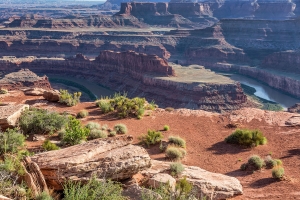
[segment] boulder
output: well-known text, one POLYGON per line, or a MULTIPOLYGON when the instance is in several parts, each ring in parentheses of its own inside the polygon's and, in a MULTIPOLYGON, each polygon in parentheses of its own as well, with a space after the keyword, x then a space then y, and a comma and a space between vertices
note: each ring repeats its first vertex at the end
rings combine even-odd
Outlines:
POLYGON ((103 178, 115 180, 122 180, 130 178, 141 170, 148 169, 151 165, 151 160, 146 150, 142 147, 131 145, 132 137, 130 136, 121 136, 119 137, 93 140, 85 143, 54 151, 47 152, 35 155, 31 158, 33 162, 36 162, 44 176, 48 186, 52 187, 57 190, 62 190, 62 183, 71 178, 74 179, 82 179, 89 178, 94 175, 98 178, 103 179, 103 178))
POLYGON ((300 115, 296 115, 298 116, 293 116, 289 118, 289 119, 285 121, 285 125, 290 126, 300 126, 300 115))
MULTIPOLYGON (((184 170, 180 176, 181 177, 186 177, 189 182, 193 184, 193 189, 195 193, 197 198, 202 198, 206 196, 206 200, 212 200, 227 199, 232 197, 236 195, 239 195, 243 193, 242 185, 240 184, 239 180, 233 177, 227 176, 222 174, 209 172, 205 170, 198 167, 190 166, 184 166, 184 170)), ((143 171, 140 173, 151 178, 148 179, 152 179, 159 174, 163 174, 169 171, 171 163, 167 162, 158 161, 152 160, 152 167, 149 169, 143 171)))
POLYGON ((288 112, 295 113, 300 113, 300 103, 296 103, 296 104, 292 106, 289 108, 288 107, 288 112))
POLYGON ((52 91, 46 91, 43 93, 43 97, 47 100, 51 102, 58 102, 59 100, 60 94, 59 92, 55 90, 50 90, 52 91))
POLYGON ((1 128, 3 128, 14 127, 16 124, 23 110, 24 111, 25 109, 29 109, 29 105, 25 104, 20 104, 16 105, 10 104, 6 106, 0 106, 0 124, 1 128))
POLYGON ((0 200, 13 200, 2 195, 0 195, 0 200))
POLYGON ((163 185, 167 185, 174 190, 175 190, 176 181, 173 177, 168 174, 164 173, 158 173, 160 174, 156 174, 153 176, 148 180, 148 186, 151 188, 156 188, 154 189, 158 188, 163 185))
POLYGON ((43 95, 46 90, 45 90, 41 88, 31 88, 24 91, 25 96, 26 95, 33 96, 43 96, 43 95))

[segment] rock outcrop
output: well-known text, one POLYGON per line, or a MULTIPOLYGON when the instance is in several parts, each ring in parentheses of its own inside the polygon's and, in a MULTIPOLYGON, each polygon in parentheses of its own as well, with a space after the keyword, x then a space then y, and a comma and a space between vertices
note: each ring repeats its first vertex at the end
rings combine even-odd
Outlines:
POLYGON ((59 91, 51 90, 47 90, 49 91, 44 91, 43 96, 45 99, 51 102, 58 102, 60 97, 60 93, 59 91))
POLYGON ((132 137, 128 136, 121 136, 119 137, 93 140, 86 143, 73 146, 64 149, 53 151, 37 154, 31 157, 32 161, 37 163, 43 174, 48 185, 58 190, 62 190, 62 184, 67 180, 79 180, 89 178, 94 175, 98 178, 104 179, 103 178, 115 180, 123 180, 131 177, 141 170, 148 169, 151 165, 151 160, 146 150, 138 146, 131 145, 132 137))
POLYGON ((293 106, 289 108, 288 107, 288 112, 295 113, 300 113, 300 103, 298 103, 293 106))
POLYGON ((29 109, 29 105, 25 104, 21 104, 15 105, 11 104, 11 105, 4 106, 0 106, 0 127, 3 128, 10 128, 16 126, 18 120, 21 114, 25 109, 29 109))
POLYGON ((25 87, 38 88, 47 89, 51 89, 51 86, 49 82, 48 77, 44 76, 45 77, 40 77, 31 71, 27 69, 22 69, 15 72, 11 72, 12 69, 9 69, 9 68, 4 71, 2 71, 2 77, 0 77, 0 88, 4 88, 10 90, 19 89, 25 87))
MULTIPOLYGON (((205 197, 210 200, 228 199, 234 196, 243 194, 243 189, 238 179, 224 175, 216 173, 212 173, 202 169, 198 167, 190 166, 184 166, 184 170, 181 175, 182 177, 186 177, 189 182, 193 184, 193 190, 196 195, 197 200, 199 197, 200 199, 205 197)), ((145 170, 140 172, 151 180, 160 174, 163 174, 170 169, 170 163, 166 162, 158 161, 153 160, 151 169, 145 170)))

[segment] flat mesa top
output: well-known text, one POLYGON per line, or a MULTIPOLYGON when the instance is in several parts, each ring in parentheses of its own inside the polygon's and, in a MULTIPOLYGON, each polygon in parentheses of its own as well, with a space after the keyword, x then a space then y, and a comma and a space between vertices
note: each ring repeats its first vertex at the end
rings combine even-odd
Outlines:
POLYGON ((175 71, 176 76, 172 77, 157 77, 158 79, 174 81, 174 82, 178 82, 190 84, 233 84, 236 82, 225 76, 217 74, 214 72, 208 69, 206 69, 202 66, 198 65, 192 65, 184 67, 184 66, 172 64, 169 64, 175 71))
POLYGON ((38 76, 34 73, 30 71, 25 69, 26 70, 22 70, 15 72, 14 72, 4 75, 4 76, 2 79, 0 76, 0 84, 3 83, 10 83, 23 82, 25 81, 30 82, 34 82, 40 80, 44 79, 43 78, 38 76))

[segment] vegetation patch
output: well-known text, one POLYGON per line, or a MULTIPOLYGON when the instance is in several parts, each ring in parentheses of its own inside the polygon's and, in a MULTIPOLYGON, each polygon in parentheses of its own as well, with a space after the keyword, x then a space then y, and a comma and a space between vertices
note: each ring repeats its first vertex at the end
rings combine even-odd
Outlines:
POLYGON ((144 144, 148 146, 149 147, 151 145, 157 144, 157 143, 161 142, 161 141, 163 138, 163 134, 160 132, 152 130, 148 130, 147 134, 145 134, 141 136, 138 138, 142 144, 144 144))
POLYGON ((171 163, 170 166, 171 175, 174 176, 178 176, 180 174, 184 171, 184 167, 181 163, 177 162, 173 163, 171 163))
POLYGON ((79 118, 84 118, 88 116, 89 114, 90 113, 86 110, 82 110, 78 112, 76 117, 79 118))
POLYGON ((169 131, 170 129, 171 128, 167 125, 165 125, 163 129, 165 131, 169 131))
POLYGON ((179 160, 185 157, 186 155, 186 150, 182 148, 180 148, 176 146, 168 146, 168 149, 167 147, 165 154, 166 152, 166 157, 173 160, 179 160))
POLYGON ((76 92, 72 94, 67 91, 68 90, 62 90, 61 88, 60 93, 59 102, 66 105, 71 107, 77 105, 79 102, 80 104, 80 98, 82 94, 81 92, 76 92))
POLYGON ((117 134, 126 134, 128 131, 127 126, 123 124, 118 124, 114 126, 114 130, 115 130, 117 134))
POLYGON ((6 89, 1 88, 0 90, 0 94, 7 94, 8 92, 8 90, 6 89))
POLYGON ((248 162, 241 165, 241 170, 245 170, 254 171, 262 169, 265 165, 264 160, 259 156, 255 155, 251 157, 248 160, 248 162))
POLYGON ((52 134, 57 131, 63 128, 65 124, 66 124, 68 120, 66 116, 62 115, 59 114, 55 112, 51 112, 47 110, 41 109, 32 108, 24 111, 23 112, 20 117, 19 122, 20 129, 22 130, 24 134, 52 134))
POLYGON ((169 139, 169 143, 172 144, 173 144, 182 148, 186 148, 186 141, 180 137, 178 136, 170 136, 169 139))
POLYGON ((259 130, 237 129, 236 131, 226 138, 225 137, 225 142, 233 144, 237 144, 242 145, 248 147, 254 147, 259 145, 263 145, 267 143, 267 141, 266 137, 264 137, 263 133, 260 131, 259 130))
POLYGON ((87 183, 83 185, 78 182, 70 182, 72 181, 67 182, 64 186, 64 200, 118 200, 126 200, 126 198, 122 196, 122 188, 120 184, 109 180, 105 180, 101 181, 95 179, 97 178, 91 178, 87 183))
POLYGON ((20 148, 24 147, 25 143, 25 137, 19 130, 15 128, 16 129, 8 129, 4 132, 0 132, 0 155, 8 153, 16 153, 20 148))
POLYGON ((71 116, 70 116, 67 124, 65 128, 65 132, 63 135, 62 143, 65 144, 73 145, 80 144, 81 142, 86 140, 90 132, 91 131, 87 128, 82 126, 79 120, 71 116))
POLYGON ((274 168, 273 167, 272 173, 272 177, 276 179, 282 179, 284 175, 284 168, 282 166, 278 166, 274 168))
POLYGON ((101 110, 104 113, 116 112, 120 118, 133 117, 140 119, 144 116, 145 110, 149 109, 153 109, 154 105, 151 104, 153 103, 147 104, 145 98, 142 98, 136 97, 132 99, 128 98, 126 93, 122 95, 120 93, 116 93, 112 98, 110 97, 106 97, 102 98, 97 101, 96 100, 96 104, 101 110))
POLYGON ((42 145, 43 149, 47 151, 57 150, 60 149, 57 145, 53 143, 49 140, 48 139, 44 141, 42 145))

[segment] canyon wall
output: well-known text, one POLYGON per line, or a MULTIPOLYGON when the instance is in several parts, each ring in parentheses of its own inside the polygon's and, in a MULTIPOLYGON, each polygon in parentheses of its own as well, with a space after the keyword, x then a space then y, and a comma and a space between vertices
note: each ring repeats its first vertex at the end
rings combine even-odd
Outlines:
POLYGON ((177 108, 181 108, 185 107, 193 109, 200 109, 219 112, 232 110, 241 108, 247 101, 240 84, 236 83, 225 77, 220 76, 206 70, 200 71, 196 68, 176 68, 175 70, 164 61, 156 56, 147 56, 133 52, 121 53, 108 51, 104 51, 92 62, 80 55, 74 58, 66 59, 36 59, 31 62, 23 62, 18 64, 1 60, 0 65, 2 69, 27 68, 37 73, 81 76, 83 78, 95 81, 116 91, 122 92, 126 91, 130 97, 139 96, 145 97, 149 101, 153 100, 161 106, 165 107, 169 106, 177 108), (209 73, 210 77, 216 76, 216 83, 210 79, 207 83, 203 82, 197 82, 197 76, 191 81, 179 72, 186 69, 190 71, 193 76, 198 73, 200 80, 203 73, 209 73))

